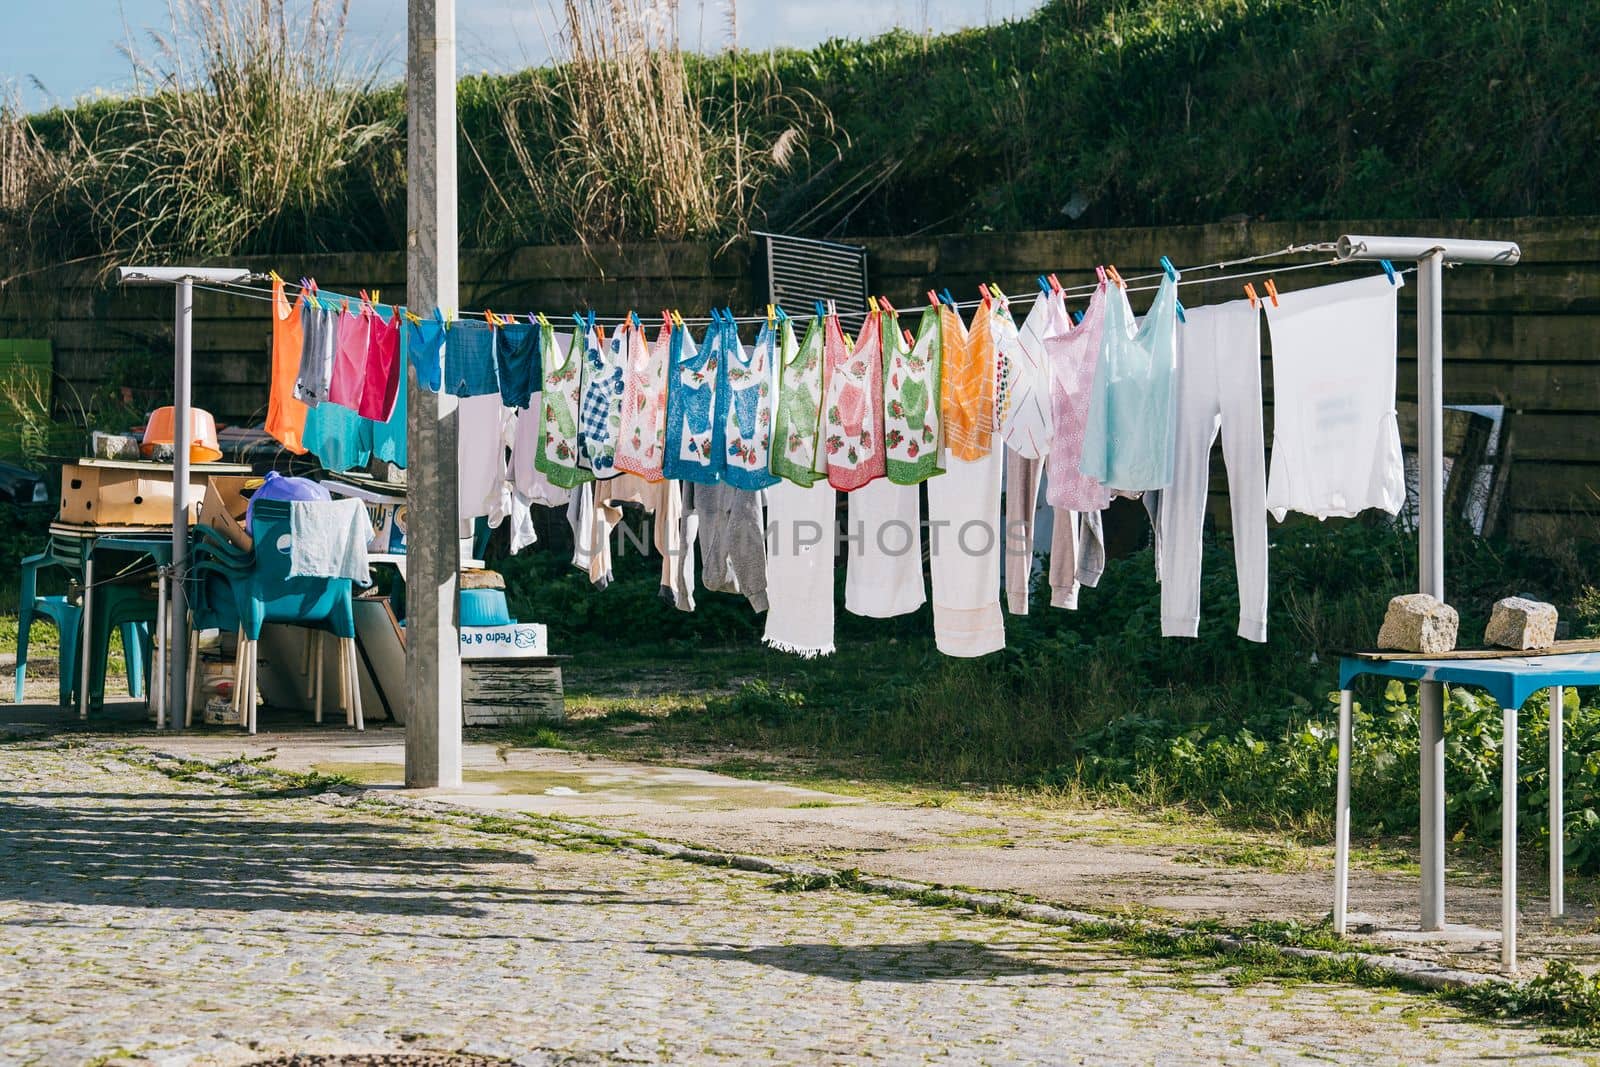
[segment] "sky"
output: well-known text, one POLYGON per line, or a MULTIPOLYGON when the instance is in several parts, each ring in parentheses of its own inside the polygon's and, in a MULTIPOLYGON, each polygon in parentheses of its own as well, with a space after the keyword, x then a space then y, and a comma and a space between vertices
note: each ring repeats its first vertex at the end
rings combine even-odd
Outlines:
MULTIPOLYGON (((0 0, 0 8, 27 7, 26 31, 0 35, 0 89, 9 84, 30 111, 99 92, 119 93, 130 87, 129 62, 124 49, 130 38, 137 50, 149 51, 149 32, 169 26, 169 3, 183 0, 0 0)), ((809 46, 833 36, 867 37, 895 26, 940 32, 1026 15, 1040 0, 774 0, 737 0, 741 47, 809 46)), ((457 0, 460 73, 520 69, 543 62, 548 56, 544 26, 550 25, 550 0, 457 0)), ((347 50, 358 62, 375 64, 387 78, 399 77, 403 65, 406 0, 352 0, 347 50)), ((687 46, 721 47, 727 39, 726 0, 682 0, 681 38, 687 46)))

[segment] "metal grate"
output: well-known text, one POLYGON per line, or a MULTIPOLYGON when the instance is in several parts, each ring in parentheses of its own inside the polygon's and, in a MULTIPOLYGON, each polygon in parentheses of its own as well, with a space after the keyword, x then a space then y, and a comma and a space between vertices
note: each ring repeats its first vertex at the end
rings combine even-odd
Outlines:
POLYGON ((764 239, 767 267, 769 300, 795 315, 809 314, 815 300, 834 300, 843 326, 852 333, 858 331, 865 318, 868 296, 866 251, 864 247, 813 239, 759 232, 754 235, 764 239))

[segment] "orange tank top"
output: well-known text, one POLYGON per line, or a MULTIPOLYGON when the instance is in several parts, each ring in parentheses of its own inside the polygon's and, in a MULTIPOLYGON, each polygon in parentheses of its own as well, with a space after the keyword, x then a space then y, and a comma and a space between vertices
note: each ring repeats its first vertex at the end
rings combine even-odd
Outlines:
POLYGON ((994 424, 995 348, 989 321, 989 307, 986 302, 976 313, 971 332, 967 331, 956 311, 945 305, 940 310, 942 361, 941 411, 949 454, 961 460, 971 462, 987 456, 991 452, 994 424))
POLYGON ((265 431, 292 453, 305 454, 304 429, 308 408, 293 395, 300 362, 303 335, 300 301, 292 305, 286 299, 283 280, 275 278, 273 282, 272 309, 271 375, 268 410, 265 431))

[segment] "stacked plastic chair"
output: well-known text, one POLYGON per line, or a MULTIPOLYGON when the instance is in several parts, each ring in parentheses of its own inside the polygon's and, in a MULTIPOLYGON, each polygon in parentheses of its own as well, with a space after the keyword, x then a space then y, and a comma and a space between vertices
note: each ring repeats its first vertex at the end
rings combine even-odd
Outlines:
MULTIPOLYGON (((259 500, 253 510, 254 550, 246 552, 229 543, 218 531, 206 526, 194 527, 192 570, 196 600, 195 625, 220 628, 236 622, 239 641, 234 698, 236 708, 242 703, 241 719, 251 734, 257 731, 257 651, 263 625, 271 623, 291 624, 331 633, 339 639, 340 700, 348 725, 364 730, 355 647, 352 581, 348 579, 290 576, 290 506, 287 502, 259 500)), ((316 722, 322 722, 324 663, 320 640, 312 669, 316 722)))
MULTIPOLYGON (((63 564, 62 558, 48 550, 21 560, 15 699, 17 703, 23 702, 32 623, 41 619, 51 621, 59 631, 58 672, 58 702, 65 707, 76 703, 82 618, 81 606, 60 595, 37 595, 37 571, 46 567, 63 564)), ((150 653, 148 627, 153 615, 153 605, 147 614, 128 598, 117 597, 119 589, 108 585, 96 599, 96 622, 91 649, 91 702, 98 705, 103 697, 105 664, 111 628, 121 631, 130 697, 137 699, 145 695, 144 676, 150 653)))

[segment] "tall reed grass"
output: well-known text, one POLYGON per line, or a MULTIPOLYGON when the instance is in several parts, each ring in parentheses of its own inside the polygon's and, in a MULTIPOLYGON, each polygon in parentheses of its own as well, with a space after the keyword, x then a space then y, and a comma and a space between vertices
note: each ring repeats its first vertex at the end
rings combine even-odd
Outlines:
MULTIPOLYGON (((763 190, 805 154, 813 133, 832 129, 826 110, 809 94, 789 95, 771 74, 715 94, 701 64, 687 56, 678 38, 678 0, 562 0, 549 77, 532 79, 500 101, 500 115, 518 177, 531 197, 530 208, 545 232, 527 235, 587 240, 653 237, 668 240, 727 236, 747 230, 763 190)), ((729 33, 736 33, 736 16, 729 14, 729 33)))

